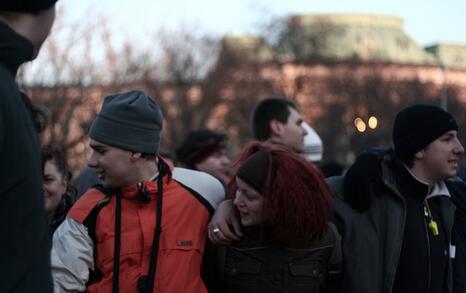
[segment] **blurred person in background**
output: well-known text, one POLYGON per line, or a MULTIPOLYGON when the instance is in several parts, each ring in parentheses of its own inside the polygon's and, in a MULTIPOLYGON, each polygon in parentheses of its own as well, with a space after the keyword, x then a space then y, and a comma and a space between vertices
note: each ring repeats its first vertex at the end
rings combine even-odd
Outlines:
POLYGON ((64 152, 62 149, 52 146, 43 146, 42 151, 43 179, 43 186, 45 206, 46 211, 51 234, 52 234, 64 220, 68 211, 71 207, 74 201, 76 190, 71 183, 72 176, 67 163, 64 152))
POLYGON ((93 186, 100 184, 101 184, 101 182, 98 178, 96 172, 95 174, 95 170, 86 165, 82 168, 80 172, 74 181, 73 184, 76 188, 77 193, 76 196, 76 200, 80 198, 87 190, 93 186))
POLYGON ((312 162, 316 165, 319 166, 322 160, 323 156, 323 145, 322 141, 320 137, 317 133, 307 122, 303 122, 302 125, 304 129, 305 129, 307 133, 304 138, 304 146, 302 154, 306 159, 312 162))
POLYGON ((344 166, 338 162, 336 161, 331 160, 331 161, 322 162, 319 167, 324 177, 329 178, 327 177, 339 176, 344 174, 345 170, 344 166))
POLYGON ((261 141, 266 141, 282 145, 289 148, 296 153, 303 153, 305 147, 304 138, 308 133, 304 126, 303 120, 296 106, 292 100, 285 97, 271 97, 260 101, 253 110, 251 117, 251 128, 254 139, 261 141))
POLYGON ((228 182, 231 162, 226 153, 227 137, 225 134, 208 129, 197 129, 189 132, 184 140, 177 150, 176 153, 177 162, 183 167, 208 173, 221 181, 224 185, 228 182))

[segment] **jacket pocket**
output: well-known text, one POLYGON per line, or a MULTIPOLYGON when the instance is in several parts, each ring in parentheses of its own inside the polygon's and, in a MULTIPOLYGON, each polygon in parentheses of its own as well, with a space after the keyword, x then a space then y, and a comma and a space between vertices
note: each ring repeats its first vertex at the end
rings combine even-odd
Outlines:
POLYGON ((325 277, 325 273, 322 264, 316 261, 303 264, 305 263, 291 263, 288 265, 289 271, 289 282, 292 288, 291 292, 298 292, 296 293, 305 292, 321 292, 323 285, 325 277))
POLYGON ((243 293, 250 292, 262 292, 262 287, 263 281, 261 272, 262 264, 259 262, 251 259, 238 261, 234 259, 232 260, 230 259, 226 265, 225 277, 227 278, 227 282, 228 292, 239 292, 243 293))
POLYGON ((187 236, 180 235, 180 236, 165 235, 161 240, 158 258, 158 262, 157 277, 160 285, 159 292, 192 292, 196 287, 198 292, 202 292, 203 286, 200 276, 200 270, 202 262, 202 243, 196 240, 193 236, 188 234, 187 236))

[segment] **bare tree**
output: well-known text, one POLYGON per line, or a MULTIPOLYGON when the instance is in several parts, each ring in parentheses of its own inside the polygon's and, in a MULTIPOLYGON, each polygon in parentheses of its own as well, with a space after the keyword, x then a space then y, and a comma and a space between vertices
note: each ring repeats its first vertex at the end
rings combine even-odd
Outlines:
POLYGON ((95 22, 84 26, 80 23, 63 25, 63 12, 61 12, 53 33, 44 45, 41 57, 38 61, 23 69, 20 83, 34 102, 46 109, 49 115, 49 125, 41 135, 42 144, 53 144, 61 146, 68 152, 71 167, 75 170, 79 169, 85 162, 87 149, 87 131, 99 108, 104 96, 132 87, 127 84, 148 77, 154 66, 146 52, 135 52, 131 44, 126 43, 119 47, 115 46, 108 21, 103 17, 95 17, 95 22))
POLYGON ((155 33, 151 45, 142 48, 128 38, 116 42, 107 19, 97 16, 94 23, 85 28, 81 24, 57 25, 54 33, 44 46, 42 58, 35 64, 24 69, 21 84, 32 100, 46 108, 49 114, 49 124, 41 136, 42 144, 58 144, 68 151, 71 166, 75 170, 80 169, 86 160, 87 144, 87 131, 99 108, 103 97, 119 92, 135 89, 145 90, 157 99, 165 112, 166 120, 163 144, 165 148, 172 150, 190 128, 204 126, 212 109, 218 103, 218 96, 214 95, 205 96, 203 82, 211 67, 216 62, 217 44, 215 39, 185 31, 155 33))
MULTIPOLYGON (((164 111, 165 121, 162 146, 172 152, 190 129, 201 127, 208 127, 227 132, 231 140, 232 150, 236 151, 250 139, 249 116, 252 109, 259 100, 267 96, 289 96, 299 104, 304 117, 314 126, 324 141, 325 157, 349 163, 357 152, 367 147, 390 143, 391 125, 396 112, 408 103, 423 101, 434 103, 440 94, 438 86, 419 81, 417 77, 402 79, 384 74, 384 70, 389 64, 368 64, 357 60, 335 61, 323 59, 321 54, 328 44, 325 40, 327 35, 335 35, 335 31, 326 31, 326 24, 317 25, 310 31, 288 19, 276 22, 275 35, 271 34, 263 39, 257 38, 246 46, 232 47, 213 37, 187 29, 154 33, 146 47, 129 38, 116 38, 107 19, 94 16, 96 22, 84 28, 81 24, 61 25, 59 19, 54 32, 45 45, 41 58, 21 72, 21 84, 34 101, 45 106, 49 110, 50 124, 42 134, 42 142, 62 145, 68 152, 73 170, 79 170, 86 160, 88 128, 105 96, 132 89, 143 89, 155 98, 164 111), (361 134, 354 129, 353 122, 357 116, 366 119, 371 115, 377 116, 379 123, 377 128, 361 134)), ((465 123, 464 114, 455 106, 458 90, 452 86, 447 88, 453 114, 459 115, 459 123, 465 123)))
POLYGON ((153 42, 157 57, 156 78, 150 75, 143 76, 139 81, 144 88, 155 97, 160 104, 164 112, 165 120, 164 132, 162 140, 162 145, 165 149, 173 151, 190 129, 204 126, 209 118, 213 109, 220 101, 217 95, 206 94, 205 83, 206 77, 212 69, 217 60, 218 50, 218 40, 201 33, 194 33, 183 28, 175 31, 169 31, 163 30, 154 35, 153 42))

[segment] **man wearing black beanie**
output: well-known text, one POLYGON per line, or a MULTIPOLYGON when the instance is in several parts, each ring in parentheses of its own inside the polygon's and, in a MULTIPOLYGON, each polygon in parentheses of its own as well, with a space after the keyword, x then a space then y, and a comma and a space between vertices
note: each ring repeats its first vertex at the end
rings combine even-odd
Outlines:
POLYGON ((0 292, 52 292, 52 284, 50 272, 50 249, 49 236, 44 207, 42 185, 42 169, 39 143, 34 122, 34 113, 27 98, 20 93, 15 82, 15 76, 20 65, 36 57, 51 28, 55 14, 55 0, 2 0, 0 4, 0 176, 0 234, 3 238, 0 242, 0 292))
POLYGON ((336 220, 343 237, 343 252, 345 260, 343 287, 349 293, 395 292, 400 293, 425 292, 433 293, 456 292, 465 292, 464 288, 453 292, 453 280, 452 259, 456 258, 452 242, 452 232, 455 209, 451 199, 465 195, 464 182, 449 179, 456 175, 464 149, 457 136, 458 125, 451 115, 437 106, 418 104, 404 109, 397 114, 393 128, 393 149, 368 152, 362 154, 344 176, 333 178, 329 182, 339 198, 336 203, 336 220))

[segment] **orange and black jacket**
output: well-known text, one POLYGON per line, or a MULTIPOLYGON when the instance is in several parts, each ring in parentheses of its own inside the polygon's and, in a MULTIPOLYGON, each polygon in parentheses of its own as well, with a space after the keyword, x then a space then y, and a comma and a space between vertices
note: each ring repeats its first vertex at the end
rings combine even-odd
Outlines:
MULTIPOLYGON (((163 187, 163 198, 160 239, 153 292, 206 292, 200 273, 209 218, 216 206, 224 197, 224 188, 218 180, 205 173, 179 168, 173 168, 162 177, 163 187)), ((104 193, 94 188, 85 193, 70 211, 67 218, 54 234, 52 254, 52 270, 54 281, 55 292, 79 291, 96 292, 114 292, 115 252, 115 242, 116 196, 111 196, 106 204, 99 212, 95 220, 95 240, 89 234, 89 229, 84 223, 93 209, 107 197, 104 193)), ((148 273, 156 223, 157 182, 145 181, 118 189, 121 199, 120 240, 118 268, 119 277, 118 282, 119 292, 138 292, 138 282, 148 273), (150 195, 150 200, 141 200, 140 193, 141 188, 150 195)))

